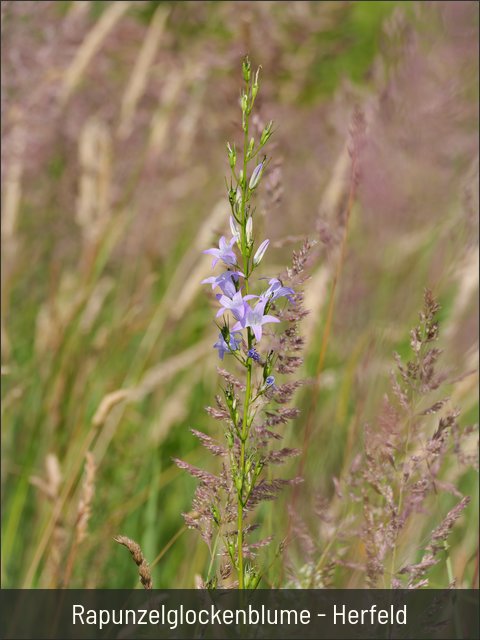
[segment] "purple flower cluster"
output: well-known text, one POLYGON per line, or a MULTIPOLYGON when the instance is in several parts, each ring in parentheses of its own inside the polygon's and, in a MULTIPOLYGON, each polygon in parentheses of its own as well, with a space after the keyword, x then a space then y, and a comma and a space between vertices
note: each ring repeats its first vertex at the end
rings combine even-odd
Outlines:
MULTIPOLYGON (((270 279, 268 288, 259 295, 248 294, 244 295, 243 290, 242 278, 245 279, 245 274, 239 270, 237 256, 233 248, 235 244, 239 244, 239 237, 236 233, 228 242, 224 236, 220 238, 219 247, 205 250, 204 254, 213 255, 212 268, 220 261, 228 268, 218 276, 209 277, 201 282, 205 284, 211 284, 212 289, 219 288, 221 293, 215 294, 220 306, 215 317, 224 316, 225 312, 230 312, 236 321, 231 329, 225 324, 214 347, 218 350, 219 356, 222 360, 226 353, 232 353, 239 350, 243 330, 250 329, 257 344, 262 338, 264 325, 272 323, 280 323, 279 319, 269 313, 270 302, 285 296, 291 303, 294 292, 292 288, 283 286, 282 282, 276 278, 270 279), (253 299, 257 299, 254 306, 249 302, 253 299)), ((263 257, 269 244, 269 240, 264 240, 257 249, 253 259, 253 266, 257 266, 263 257)), ((255 360, 259 357, 257 352, 253 349, 256 357, 250 355, 251 348, 246 355, 255 360)))
MULTIPOLYGON (((182 461, 177 461, 178 466, 200 480, 193 503, 195 518, 187 513, 185 520, 187 526, 198 529, 212 550, 214 534, 224 549, 215 552, 209 571, 210 576, 216 564, 215 575, 204 583, 205 588, 219 587, 221 583, 236 586, 230 577, 234 571, 238 579, 238 589, 257 589, 263 573, 252 561, 259 547, 269 543, 270 538, 250 544, 247 536, 254 527, 248 520, 249 513, 262 501, 275 499, 282 487, 295 484, 296 480, 269 479, 264 469, 270 464, 279 464, 299 452, 285 447, 279 450, 269 451, 271 441, 283 438, 274 428, 297 416, 297 411, 283 406, 289 402, 300 381, 276 385, 276 374, 292 373, 302 362, 296 353, 304 342, 297 332, 297 322, 305 313, 302 309, 302 293, 284 285, 279 278, 259 278, 256 282, 260 289, 254 289, 253 274, 265 255, 271 241, 254 238, 254 196, 269 162, 266 154, 259 163, 259 154, 271 135, 273 122, 267 123, 258 141, 249 132, 249 119, 258 89, 259 68, 252 76, 250 63, 246 57, 242 66, 245 87, 240 100, 244 138, 242 161, 237 163, 237 150, 234 144, 227 144, 231 177, 227 188, 230 207, 230 236, 221 236, 218 246, 205 250, 205 254, 212 256, 212 267, 222 264, 222 273, 203 279, 203 284, 210 284, 219 307, 216 312, 219 334, 214 346, 222 361, 227 353, 237 360, 244 375, 244 382, 222 367, 217 370, 224 380, 223 396, 217 395, 217 406, 206 409, 212 417, 224 422, 225 438, 222 444, 205 434, 192 430, 205 448, 215 455, 223 458, 220 475, 214 475, 182 461), (270 346, 266 344, 264 327, 282 322, 286 327, 270 346), (276 302, 284 297, 294 308, 276 302), (249 163, 256 158, 256 166, 250 174, 249 163), (284 405, 277 410, 272 404, 284 405)), ((294 265, 285 272, 289 283, 295 287, 303 281, 297 277, 302 270, 308 249, 306 242, 305 248, 294 254, 294 265)))

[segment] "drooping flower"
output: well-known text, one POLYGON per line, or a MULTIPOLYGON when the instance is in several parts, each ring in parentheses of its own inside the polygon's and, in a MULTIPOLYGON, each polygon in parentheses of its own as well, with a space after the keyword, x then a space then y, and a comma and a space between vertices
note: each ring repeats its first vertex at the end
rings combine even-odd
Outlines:
POLYGON ((265 300, 259 300, 254 309, 248 308, 242 320, 239 320, 232 328, 233 331, 238 331, 243 328, 250 327, 255 335, 257 342, 261 340, 263 331, 262 330, 263 325, 270 323, 280 323, 279 319, 268 314, 264 315, 264 312, 267 301, 265 300))
POLYGON ((221 307, 217 312, 216 317, 222 316, 225 311, 230 310, 236 319, 240 321, 243 319, 250 308, 247 301, 258 296, 251 295, 247 295, 243 297, 241 291, 235 292, 234 296, 231 298, 226 295, 221 295, 217 296, 221 307))
POLYGON ((235 282, 238 282, 239 276, 244 277, 243 273, 239 271, 226 271, 218 276, 212 276, 203 280, 202 279, 202 284, 211 284, 213 289, 218 286, 224 294, 230 297, 230 298, 234 296, 237 290, 235 286, 235 282))
POLYGON ((217 342, 213 345, 218 351, 219 357, 222 361, 226 352, 228 354, 234 351, 238 350, 241 344, 241 333, 230 333, 229 338, 229 342, 228 345, 224 337, 220 331, 217 342))
POLYGON ((223 235, 219 242, 219 248, 211 248, 203 251, 203 253, 212 255, 214 257, 212 263, 212 267, 215 267, 219 260, 223 261, 225 265, 229 266, 233 266, 237 264, 237 258, 232 248, 235 242, 234 236, 228 243, 223 235))
POLYGON ((254 266, 258 265, 262 259, 268 247, 270 240, 266 239, 261 243, 256 252, 254 256, 253 261, 254 266))
POLYGON ((276 278, 269 279, 269 287, 260 297, 271 301, 281 297, 287 297, 291 302, 292 300, 291 296, 295 293, 293 289, 289 287, 285 287, 280 280, 276 278))

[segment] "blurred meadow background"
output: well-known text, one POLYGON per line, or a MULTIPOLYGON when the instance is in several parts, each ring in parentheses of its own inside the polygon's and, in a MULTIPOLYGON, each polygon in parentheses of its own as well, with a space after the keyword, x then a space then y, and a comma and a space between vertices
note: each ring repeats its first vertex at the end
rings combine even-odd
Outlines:
POLYGON ((258 204, 265 236, 272 239, 267 273, 280 273, 306 237, 317 241, 304 291, 309 315, 302 324, 307 347, 302 375, 312 381, 295 396, 301 415, 285 428, 286 445, 303 448, 302 456, 288 465, 290 478, 300 470, 305 482, 260 510, 262 532, 295 538, 280 560, 272 558, 263 586, 298 585, 334 553, 341 533, 353 532, 329 585, 346 588, 366 585, 361 566, 368 552, 352 515, 363 510, 355 503, 342 515, 346 496, 335 489, 362 451, 366 424, 376 426, 385 394, 390 394, 394 351, 407 358, 411 328, 416 325, 427 286, 440 302, 440 368, 446 373, 441 394, 460 412, 456 442, 462 440, 440 471, 447 491, 435 492, 401 538, 398 563, 419 561, 427 537, 464 493, 473 497, 449 537, 450 559, 439 562, 432 573, 430 586, 447 587, 451 571, 461 587, 478 586, 478 476, 471 459, 477 448, 478 391, 478 7, 476 2, 109 2, 102 1, 2 2, 2 553, 2 587, 43 587, 130 588, 138 584, 135 565, 112 537, 122 533, 138 541, 151 564, 155 587, 192 587, 209 565, 208 549, 195 532, 185 529, 181 513, 189 510, 196 482, 171 462, 173 455, 208 470, 216 465, 190 433, 191 426, 216 436, 220 427, 204 411, 219 390, 212 298, 199 282, 210 274, 210 259, 201 253, 229 224, 224 178, 229 173, 225 142, 239 142, 240 61, 246 52, 263 71, 258 124, 274 119, 277 128, 270 151, 272 159, 258 204), (351 179, 351 150, 357 112, 365 121, 354 190, 351 179))

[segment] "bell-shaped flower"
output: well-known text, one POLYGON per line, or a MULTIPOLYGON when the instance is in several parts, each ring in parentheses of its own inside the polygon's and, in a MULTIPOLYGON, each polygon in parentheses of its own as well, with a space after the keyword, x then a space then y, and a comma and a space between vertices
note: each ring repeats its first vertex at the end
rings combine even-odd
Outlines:
POLYGON ((216 315, 217 318, 222 315, 227 310, 231 311, 234 316, 238 321, 242 321, 249 308, 247 301, 258 296, 251 295, 247 295, 243 297, 241 291, 239 291, 231 298, 225 295, 218 295, 217 297, 221 306, 216 315))
POLYGON ((291 302, 292 300, 291 296, 295 293, 292 288, 283 286, 283 284, 280 280, 276 278, 269 279, 269 287, 261 296, 262 299, 266 299, 269 301, 274 300, 281 297, 287 297, 291 302))
POLYGON ((238 280, 240 276, 244 277, 243 273, 239 271, 226 271, 218 276, 212 276, 203 280, 202 279, 202 284, 212 284, 212 289, 219 287, 223 293, 231 298, 234 296, 237 290, 235 284, 238 280))
POLYGON ((215 267, 219 260, 223 261, 225 265, 232 266, 237 264, 237 258, 232 248, 235 242, 235 238, 232 238, 228 243, 223 235, 219 242, 219 249, 215 248, 207 249, 202 252, 213 256, 212 267, 215 267))
POLYGON ((262 299, 255 305, 254 309, 248 308, 242 320, 240 320, 232 327, 232 331, 238 331, 249 326, 253 332, 257 342, 261 340, 263 331, 262 330, 263 325, 270 323, 280 323, 279 319, 268 314, 264 315, 264 312, 267 301, 262 299))
POLYGON ((218 351, 219 357, 222 361, 226 352, 228 354, 239 349, 241 342, 242 338, 240 333, 230 333, 229 338, 228 345, 225 339, 220 331, 217 342, 213 345, 218 351))

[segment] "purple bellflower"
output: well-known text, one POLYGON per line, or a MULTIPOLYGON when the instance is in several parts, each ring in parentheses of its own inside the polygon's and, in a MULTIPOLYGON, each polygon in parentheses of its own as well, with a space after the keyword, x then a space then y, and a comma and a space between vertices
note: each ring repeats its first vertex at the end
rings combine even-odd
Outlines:
POLYGON ((248 308, 243 319, 238 321, 232 328, 233 331, 237 331, 247 327, 251 328, 258 343, 262 337, 262 328, 264 324, 273 323, 280 323, 279 319, 270 315, 264 315, 264 312, 267 300, 259 300, 254 309, 248 308))
POLYGON ((289 287, 285 287, 280 280, 276 278, 269 279, 269 286, 267 290, 262 294, 261 298, 266 299, 270 301, 282 297, 287 297, 291 303, 292 301, 291 296, 295 294, 294 290, 289 287))
POLYGON ((223 235, 219 242, 219 248, 214 248, 208 249, 203 251, 203 253, 213 255, 212 267, 215 267, 219 260, 222 260, 224 264, 228 266, 232 266, 237 264, 237 258, 232 248, 235 243, 235 238, 232 238, 228 243, 223 235))
POLYGON ((213 289, 218 286, 222 292, 232 299, 236 292, 236 288, 234 282, 237 282, 240 276, 244 276, 243 272, 237 271, 226 271, 218 276, 213 276, 202 280, 202 284, 211 284, 213 289))
POLYGON ((241 333, 231 333, 229 336, 229 343, 226 342, 222 334, 223 333, 219 333, 219 337, 217 341, 213 346, 218 350, 219 359, 223 360, 225 353, 229 354, 233 351, 238 350, 241 344, 241 333))
POLYGON ((241 291, 237 291, 232 298, 225 295, 221 295, 217 296, 221 307, 217 312, 216 317, 222 316, 225 311, 230 310, 234 316, 238 321, 242 321, 246 314, 250 308, 246 301, 253 298, 258 297, 253 295, 247 295, 243 298, 241 291))

